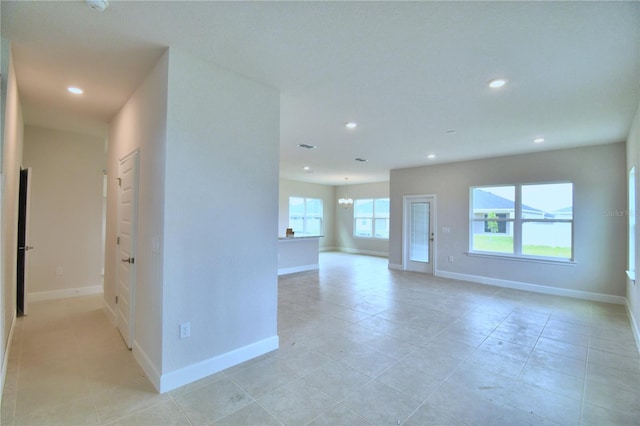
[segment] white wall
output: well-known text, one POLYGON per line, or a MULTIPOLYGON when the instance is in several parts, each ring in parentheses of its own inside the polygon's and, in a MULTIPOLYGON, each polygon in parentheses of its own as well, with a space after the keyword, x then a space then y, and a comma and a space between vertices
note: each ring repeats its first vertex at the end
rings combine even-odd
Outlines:
POLYGON ((164 214, 162 373, 163 391, 211 373, 277 347, 277 247, 279 148, 279 93, 275 90, 224 70, 179 50, 170 49, 169 71, 164 214), (179 340, 179 326, 188 321, 191 326, 191 337, 179 340))
MULTIPOLYGON (((335 237, 337 249, 342 251, 387 257, 389 253, 389 240, 381 239, 353 237, 354 219, 353 205, 346 208, 336 203, 335 211, 336 219, 335 237)), ((336 186, 336 199, 344 197, 349 197, 353 199, 382 198, 389 198, 389 182, 379 182, 375 183, 351 185, 336 186)))
POLYGON ((520 283, 551 287, 563 293, 583 296, 602 295, 613 296, 600 298, 620 302, 625 294, 626 244, 626 218, 607 215, 608 211, 626 209, 625 146, 619 143, 599 146, 529 154, 391 171, 391 213, 390 266, 397 267, 402 264, 402 195, 423 194, 435 194, 437 198, 437 259, 435 264, 439 274, 456 278, 479 280, 504 280, 510 283, 520 283), (472 256, 465 255, 469 248, 469 187, 477 185, 491 185, 572 180, 574 184, 574 246, 575 266, 472 256), (442 227, 449 227, 452 232, 445 234, 441 232, 442 227), (454 256, 454 263, 449 263, 446 256, 454 256))
POLYGON ((153 237, 161 246, 163 233, 164 173, 168 71, 168 53, 165 54, 112 121, 109 134, 106 243, 105 266, 105 305, 114 322, 115 302, 116 257, 117 217, 117 179, 120 159, 139 149, 139 181, 138 234, 135 257, 135 309, 133 343, 133 353, 156 386, 162 370, 162 300, 163 282, 161 253, 152 253, 153 237))
POLYGON ((298 197, 317 198, 323 200, 323 237, 320 238, 319 245, 321 251, 331 250, 335 248, 334 230, 335 228, 335 215, 336 195, 334 186, 280 179, 279 184, 279 218, 277 231, 273 236, 284 236, 286 230, 289 226, 289 197, 298 197))
MULTIPOLYGON (((12 62, 10 58, 7 76, 3 73, 2 79, 7 79, 5 121, 2 148, 2 182, 0 191, 1 201, 1 223, 0 272, 2 299, 0 306, 2 320, 0 348, 3 388, 4 384, 11 329, 14 325, 16 312, 16 269, 19 175, 22 158, 23 134, 24 125, 16 78, 12 62)), ((2 50, 9 49, 8 43, 3 38, 2 43, 2 50)))
POLYGON ((102 191, 103 171, 106 167, 106 154, 104 150, 104 138, 30 126, 25 126, 23 162, 25 168, 31 167, 30 230, 30 245, 36 248, 30 252, 29 285, 29 300, 56 297, 65 297, 86 291, 102 291, 102 191))
POLYGON ((627 279, 626 287, 627 307, 630 315, 637 346, 640 352, 640 282, 640 242, 640 222, 637 218, 640 211, 640 112, 640 106, 635 116, 631 130, 627 140, 627 175, 633 166, 635 169, 635 183, 636 193, 635 197, 636 205, 628 208, 627 212, 631 211, 636 213, 635 246, 635 260, 636 282, 627 279))

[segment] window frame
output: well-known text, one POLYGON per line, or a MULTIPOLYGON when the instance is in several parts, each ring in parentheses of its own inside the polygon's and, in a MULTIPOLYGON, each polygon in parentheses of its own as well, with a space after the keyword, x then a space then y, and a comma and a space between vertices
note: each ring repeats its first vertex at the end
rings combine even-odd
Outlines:
MULTIPOLYGON (((292 196, 289 196, 288 205, 289 210, 288 215, 289 227, 293 228, 292 222, 291 207, 291 199, 301 199, 304 201, 302 203, 304 207, 304 213, 301 217, 303 224, 303 230, 301 231, 293 230, 299 234, 297 235, 312 236, 323 236, 324 218, 324 200, 321 198, 298 196, 292 196), (315 220, 319 218, 315 217, 309 217, 307 210, 307 201, 309 200, 320 201, 321 211, 321 216, 319 217, 320 223, 320 229, 318 233, 312 233, 308 232, 308 220, 311 218, 315 220)), ((299 216, 295 216, 296 218, 299 216)))
MULTIPOLYGON (((491 257, 502 257, 519 260, 538 261, 557 263, 575 263, 575 253, 574 240, 575 229, 574 222, 575 216, 574 212, 575 188, 575 184, 571 181, 554 181, 552 182, 532 182, 513 184, 502 184, 471 186, 469 190, 469 240, 468 244, 469 250, 467 254, 491 257), (514 213, 513 217, 507 218, 491 218, 491 221, 502 222, 507 222, 505 226, 511 223, 512 225, 511 235, 513 235, 513 253, 505 252, 476 250, 473 248, 474 238, 474 223, 485 223, 489 220, 486 217, 481 219, 474 217, 473 195, 474 189, 493 188, 498 187, 514 187, 514 213), (572 210, 571 219, 543 218, 524 218, 522 211, 522 188, 527 186, 546 185, 553 185, 555 184, 571 184, 571 202, 572 210), (569 223, 571 227, 570 237, 571 245, 571 254, 569 258, 564 257, 546 256, 527 254, 523 253, 523 225, 527 223, 569 223)), ((508 231, 506 234, 510 235, 508 231)))
POLYGON ((389 232, 387 232, 387 236, 380 237, 376 235, 376 220, 381 219, 386 220, 387 226, 387 231, 389 231, 390 209, 388 213, 383 213, 387 216, 381 217, 376 215, 376 202, 380 200, 385 200, 390 204, 390 197, 380 197, 376 198, 372 197, 368 198, 354 199, 353 210, 353 225, 352 236, 355 238, 370 239, 385 240, 389 240, 389 232), (371 236, 356 235, 357 223, 358 219, 366 219, 371 221, 371 236), (357 205, 359 201, 368 201, 371 200, 372 210, 371 216, 357 216, 357 205))

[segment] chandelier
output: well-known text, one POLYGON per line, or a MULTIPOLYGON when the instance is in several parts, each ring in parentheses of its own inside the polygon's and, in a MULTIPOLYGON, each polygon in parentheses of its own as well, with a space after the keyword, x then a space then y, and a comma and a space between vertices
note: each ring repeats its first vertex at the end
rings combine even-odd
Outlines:
MULTIPOLYGON (((351 205, 353 204, 353 199, 347 196, 343 198, 340 198, 338 201, 339 205, 343 206, 346 208, 351 205)), ((345 177, 345 188, 347 185, 348 181, 348 177, 345 177)), ((346 195, 346 190, 345 193, 346 195)))

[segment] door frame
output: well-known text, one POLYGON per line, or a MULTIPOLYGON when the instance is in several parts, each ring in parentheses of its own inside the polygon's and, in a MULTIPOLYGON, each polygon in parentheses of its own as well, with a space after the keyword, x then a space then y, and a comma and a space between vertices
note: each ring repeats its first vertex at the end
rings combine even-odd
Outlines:
MULTIPOLYGON (((18 270, 22 266, 22 315, 26 316, 28 313, 28 289, 29 269, 30 259, 29 252, 33 247, 29 246, 30 238, 30 213, 32 178, 32 168, 20 168, 19 189, 18 212, 18 228, 17 245, 16 264, 22 255, 22 265, 17 265, 18 270), (24 232, 24 246, 20 247, 21 232, 24 232), (22 173, 25 173, 26 179, 23 185, 22 173), (22 230, 20 224, 22 222, 24 230, 22 230), (24 199, 21 198, 24 189, 24 199), (23 249, 23 254, 18 253, 23 249), (24 201, 24 207, 21 205, 24 201)), ((17 300, 19 296, 20 289, 18 285, 20 271, 16 270, 16 304, 18 305, 17 300)), ((16 306, 17 312, 20 306, 16 306)))
MULTIPOLYGON (((118 239, 120 234, 121 204, 121 199, 122 195, 120 185, 122 163, 133 157, 134 161, 134 186, 132 224, 132 257, 136 258, 138 224, 139 196, 139 169, 140 159, 139 148, 118 159, 117 188, 117 204, 116 235, 118 239)), ((136 272, 137 264, 131 264, 129 289, 130 287, 129 302, 129 337, 128 341, 124 339, 127 347, 131 350, 134 338, 134 328, 136 289, 136 272)), ((119 308, 117 300, 119 295, 119 266, 122 261, 120 257, 120 248, 118 243, 115 244, 115 290, 116 304, 115 308, 116 322, 116 328, 119 328, 119 308)))
MULTIPOLYGON (((437 225, 436 194, 417 194, 415 195, 403 195, 403 217, 402 246, 402 266, 403 270, 408 270, 409 260, 408 243, 409 245, 410 217, 410 203, 415 200, 422 199, 427 199, 430 203, 430 231, 433 235, 433 240, 430 240, 429 252, 432 269, 430 274, 435 276, 437 270, 436 266, 437 262, 437 225)), ((428 274, 430 272, 423 272, 428 274)))

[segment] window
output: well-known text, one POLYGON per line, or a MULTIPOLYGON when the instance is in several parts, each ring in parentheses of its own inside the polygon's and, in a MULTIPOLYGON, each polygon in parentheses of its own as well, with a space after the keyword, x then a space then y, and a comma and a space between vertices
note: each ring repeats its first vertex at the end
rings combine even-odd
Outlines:
POLYGON ((366 238, 374 238, 389 239, 389 221, 390 205, 388 197, 379 199, 360 199, 354 201, 354 236, 366 238))
POLYGON ((289 197, 289 225, 296 234, 313 235, 322 235, 323 209, 323 200, 319 199, 299 197, 289 197))
POLYGON ((491 254, 499 254, 526 257, 573 260, 572 240, 573 232, 573 183, 553 183, 551 184, 528 184, 471 188, 470 237, 470 251, 491 254))

